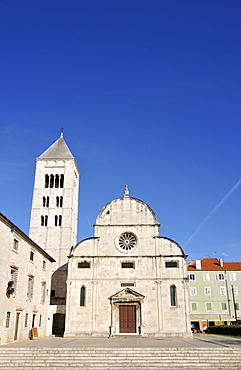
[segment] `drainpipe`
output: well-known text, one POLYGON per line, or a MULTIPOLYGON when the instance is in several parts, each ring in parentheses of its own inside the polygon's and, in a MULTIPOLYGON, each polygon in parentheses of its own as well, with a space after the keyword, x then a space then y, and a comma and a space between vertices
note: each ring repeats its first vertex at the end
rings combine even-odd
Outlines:
POLYGON ((237 322, 237 314, 236 305, 234 291, 233 285, 231 285, 232 294, 233 298, 233 302, 234 310, 235 319, 237 322))

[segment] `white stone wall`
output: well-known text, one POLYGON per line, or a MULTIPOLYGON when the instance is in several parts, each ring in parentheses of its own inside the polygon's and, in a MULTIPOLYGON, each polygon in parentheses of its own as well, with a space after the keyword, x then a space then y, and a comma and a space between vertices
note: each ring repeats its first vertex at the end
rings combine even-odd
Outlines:
POLYGON ((19 312, 19 318, 18 331, 16 337, 18 341, 28 339, 29 331, 32 327, 33 314, 35 317, 35 326, 38 330, 38 336, 45 336, 47 332, 48 320, 48 307, 50 296, 51 263, 45 252, 38 247, 22 232, 13 224, 8 220, 0 215, 0 252, 1 256, 0 263, 0 343, 10 343, 14 341, 16 326, 16 317, 19 312), (7 297, 6 292, 8 283, 11 279, 10 273, 11 267, 17 268, 17 286, 13 286, 15 292, 7 297), (28 279, 30 275, 34 278, 33 291, 33 297, 27 298, 28 279), (42 283, 46 283, 45 294, 45 302, 41 302, 41 297, 42 283), (18 242, 18 251, 13 250, 13 242, 15 238, 18 242), (9 328, 6 328, 6 317, 8 311, 10 314, 9 328), (34 253, 33 261, 30 260, 30 250, 34 253), (25 327, 26 313, 28 314, 28 319, 25 327), (42 317, 40 326, 40 316, 42 317))

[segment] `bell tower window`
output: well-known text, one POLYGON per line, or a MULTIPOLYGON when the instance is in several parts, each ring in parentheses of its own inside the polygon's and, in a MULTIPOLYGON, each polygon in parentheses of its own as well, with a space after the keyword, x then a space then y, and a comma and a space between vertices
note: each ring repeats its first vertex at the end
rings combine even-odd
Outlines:
POLYGON ((58 188, 59 186, 59 175, 55 175, 55 188, 58 188))
POLYGON ((62 173, 60 176, 60 188, 63 188, 64 186, 64 176, 62 173))

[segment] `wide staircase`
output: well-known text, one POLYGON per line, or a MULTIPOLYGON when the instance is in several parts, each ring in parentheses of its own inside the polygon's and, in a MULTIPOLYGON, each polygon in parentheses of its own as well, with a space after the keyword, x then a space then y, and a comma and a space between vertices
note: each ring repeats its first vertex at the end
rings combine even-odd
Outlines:
POLYGON ((48 369, 93 369, 97 370, 108 369, 176 369, 206 369, 210 370, 223 369, 241 369, 241 348, 157 348, 91 348, 87 349, 73 348, 27 348, 7 348, 2 347, 0 350, 0 369, 36 370, 45 368, 48 369))

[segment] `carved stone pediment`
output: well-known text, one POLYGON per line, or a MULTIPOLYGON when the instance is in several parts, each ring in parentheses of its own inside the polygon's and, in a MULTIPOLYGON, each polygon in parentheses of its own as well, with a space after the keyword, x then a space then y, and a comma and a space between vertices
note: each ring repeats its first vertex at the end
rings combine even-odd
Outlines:
POLYGON ((129 288, 126 288, 116 293, 110 297, 108 298, 113 302, 125 302, 140 301, 144 299, 144 295, 141 294, 129 288))

